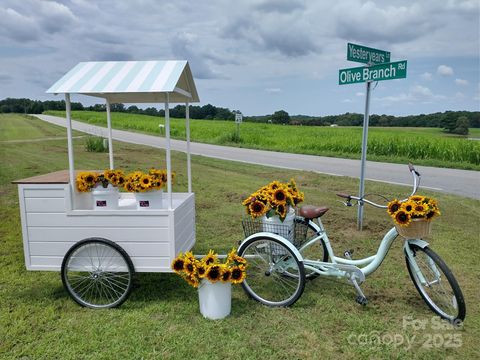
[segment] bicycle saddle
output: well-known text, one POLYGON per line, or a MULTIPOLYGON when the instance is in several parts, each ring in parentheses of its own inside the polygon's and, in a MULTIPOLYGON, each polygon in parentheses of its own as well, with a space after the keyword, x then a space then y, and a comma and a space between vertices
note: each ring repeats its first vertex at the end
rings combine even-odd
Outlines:
POLYGON ((329 209, 328 207, 320 207, 309 205, 303 205, 299 210, 298 214, 303 217, 307 219, 311 219, 318 218, 324 215, 329 209))

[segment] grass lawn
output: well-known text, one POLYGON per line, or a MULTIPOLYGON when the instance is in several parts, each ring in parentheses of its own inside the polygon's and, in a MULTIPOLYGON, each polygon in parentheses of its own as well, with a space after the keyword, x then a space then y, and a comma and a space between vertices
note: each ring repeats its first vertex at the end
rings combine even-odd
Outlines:
MULTIPOLYGON (((329 127, 307 126, 289 126, 244 122, 240 127, 240 140, 236 141, 236 124, 232 121, 191 120, 191 136, 193 141, 231 146, 306 154, 357 159, 361 158, 362 127, 329 127)), ((368 143, 368 159, 375 161, 406 163, 410 161, 420 165, 480 170, 480 142, 467 140, 462 136, 444 134, 439 128, 392 128, 370 127, 368 143)), ((164 124, 164 119, 159 117, 113 112, 112 117, 112 126, 121 129, 158 134, 160 123, 164 124)), ((81 111, 74 111, 71 118, 88 123, 106 127, 106 116, 105 112, 81 111)), ((173 138, 185 139, 185 119, 171 119, 171 134, 173 138)), ((65 116, 63 111, 49 111, 45 113, 59 116, 65 116)))
MULTIPOLYGON (((439 328, 439 323, 416 291, 409 277, 402 252, 402 239, 397 239, 379 270, 361 286, 370 302, 365 308, 356 304, 353 288, 341 282, 320 278, 307 283, 304 294, 291 308, 269 308, 247 298, 241 287, 233 288, 232 315, 220 321, 208 321, 199 314, 197 292, 174 274, 138 274, 132 295, 120 308, 94 311, 80 307, 69 298, 57 272, 29 272, 25 270, 17 189, 13 180, 67 168, 65 129, 19 115, 0 115, 1 151, 0 176, 0 215, 2 219, 0 230, 0 358, 5 359, 221 359, 238 359, 421 358, 432 359, 447 358, 472 359, 480 357, 478 342, 480 335, 480 269, 476 256, 480 251, 479 201, 450 195, 424 192, 439 199, 442 215, 434 222, 431 246, 450 267, 461 286, 467 304, 467 317, 462 329, 439 328), (5 140, 27 139, 30 132, 33 139, 58 135, 59 139, 18 143, 5 140)), ((336 252, 341 253, 346 249, 355 249, 354 259, 374 253, 382 235, 392 225, 383 210, 366 208, 365 231, 358 233, 355 229, 356 210, 343 207, 334 192, 356 192, 358 185, 354 179, 230 162, 194 156, 192 160, 193 186, 196 195, 197 237, 194 253, 205 254, 210 247, 224 253, 243 239, 241 220, 244 211, 240 201, 260 186, 275 179, 285 181, 294 176, 308 203, 330 206, 330 210, 323 218, 336 252)), ((130 144, 114 143, 116 168, 132 169, 165 166, 164 152, 130 144)), ((102 168, 108 165, 108 153, 85 153, 83 139, 75 139, 76 168, 102 168)), ((178 178, 173 190, 185 191, 187 184, 185 154, 173 152, 172 162, 178 178)), ((366 192, 383 194, 391 197, 403 195, 406 188, 382 183, 366 182, 366 192)))

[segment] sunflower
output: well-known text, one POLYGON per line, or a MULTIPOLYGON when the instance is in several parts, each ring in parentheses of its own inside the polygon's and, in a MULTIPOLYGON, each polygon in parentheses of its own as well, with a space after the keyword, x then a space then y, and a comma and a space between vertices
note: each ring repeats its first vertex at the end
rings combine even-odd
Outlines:
POLYGON ((231 281, 233 284, 237 284, 242 283, 246 276, 245 268, 241 266, 236 266, 231 268, 231 281))
POLYGON ((86 184, 84 180, 80 179, 77 179, 76 183, 77 187, 77 190, 80 192, 88 192, 90 189, 90 187, 86 184))
POLYGON ((427 209, 429 209, 424 205, 426 204, 418 203, 414 205, 413 215, 414 215, 417 217, 422 217, 424 216, 427 209))
POLYGON ((409 224, 411 220, 410 216, 404 211, 403 210, 399 210, 395 215, 395 219, 394 217, 396 223, 402 226, 405 226, 409 224))
POLYGON ((409 215, 413 213, 414 211, 415 203, 411 202, 412 201, 409 201, 402 203, 401 208, 405 213, 409 215))
POLYGON ((242 203, 243 207, 244 206, 250 205, 249 204, 254 202, 256 199, 256 197, 254 196, 249 196, 249 197, 245 199, 242 203))
POLYGON ((206 266, 213 265, 211 264, 217 263, 218 259, 218 255, 212 250, 209 251, 209 252, 202 260, 206 266))
POLYGON ((221 274, 222 272, 220 279, 222 282, 226 282, 230 281, 231 276, 232 272, 231 271, 228 267, 227 265, 223 264, 221 266, 221 274))
POLYGON ((287 200, 287 195, 285 189, 281 188, 277 188, 274 192, 273 195, 273 201, 278 204, 285 204, 287 200))
POLYGON ((206 277, 206 271, 207 269, 205 263, 202 261, 200 261, 196 263, 196 266, 198 277, 201 279, 206 277))
POLYGON ((94 186, 97 181, 97 175, 94 173, 86 173, 84 176, 84 180, 86 184, 90 186, 94 186))
POLYGON ((409 198, 409 200, 416 202, 420 202, 420 203, 424 201, 425 197, 420 195, 414 195, 409 198))
POLYGON ((396 212, 400 209, 401 205, 401 204, 397 199, 393 199, 395 200, 390 201, 387 206, 387 212, 392 216, 394 216, 396 212))
POLYGON ((196 270, 195 261, 190 258, 185 258, 184 261, 184 265, 183 269, 187 274, 191 276, 195 274, 196 270))
POLYGON ((184 269, 184 260, 181 254, 176 258, 173 260, 171 268, 177 273, 181 273, 184 269))
POLYGON ((275 190, 281 187, 283 185, 278 181, 274 181, 270 183, 267 187, 272 190, 275 190))
POLYGON ((187 275, 185 278, 185 279, 187 282, 188 283, 195 288, 198 288, 199 284, 199 279, 195 276, 191 275, 187 275))
POLYGON ((144 175, 141 176, 140 181, 140 186, 144 189, 149 189, 151 186, 152 181, 152 177, 149 175, 144 174, 144 175))
POLYGON ((285 218, 287 214, 287 208, 284 204, 281 204, 277 205, 275 213, 279 215, 280 219, 285 219, 285 218))
POLYGON ((216 264, 212 265, 207 268, 206 277, 207 279, 213 283, 214 283, 221 279, 222 273, 222 269, 220 265, 216 264))
POLYGON ((259 201, 256 201, 249 205, 250 214, 255 218, 264 215, 266 211, 266 208, 264 203, 259 201))

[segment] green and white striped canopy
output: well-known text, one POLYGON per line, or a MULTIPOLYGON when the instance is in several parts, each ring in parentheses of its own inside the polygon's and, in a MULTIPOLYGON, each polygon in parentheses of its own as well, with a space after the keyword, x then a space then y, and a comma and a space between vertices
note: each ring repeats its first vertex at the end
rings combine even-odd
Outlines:
POLYGON ((191 71, 187 61, 107 61, 105 62, 82 62, 78 64, 48 89, 47 93, 57 93, 81 94, 109 99, 110 103, 150 103, 165 102, 167 92, 169 96, 169 101, 174 103, 193 102, 200 102, 191 71))

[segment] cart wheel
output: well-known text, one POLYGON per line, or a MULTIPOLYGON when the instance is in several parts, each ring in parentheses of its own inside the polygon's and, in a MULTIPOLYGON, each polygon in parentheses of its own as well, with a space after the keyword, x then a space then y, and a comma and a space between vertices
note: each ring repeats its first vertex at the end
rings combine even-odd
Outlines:
POLYGON ((241 244, 238 251, 239 255, 245 258, 248 263, 246 279, 241 284, 250 297, 266 305, 274 307, 284 307, 289 306, 296 302, 303 292, 305 284, 305 272, 303 264, 292 250, 284 243, 277 239, 264 236, 258 236, 250 239, 241 244))
POLYGON ((61 275, 63 284, 65 288, 74 301, 83 306, 91 308, 109 308, 121 305, 127 298, 132 288, 132 280, 134 272, 134 267, 127 253, 119 246, 111 241, 99 238, 89 238, 76 243, 66 254, 62 262, 61 275))

